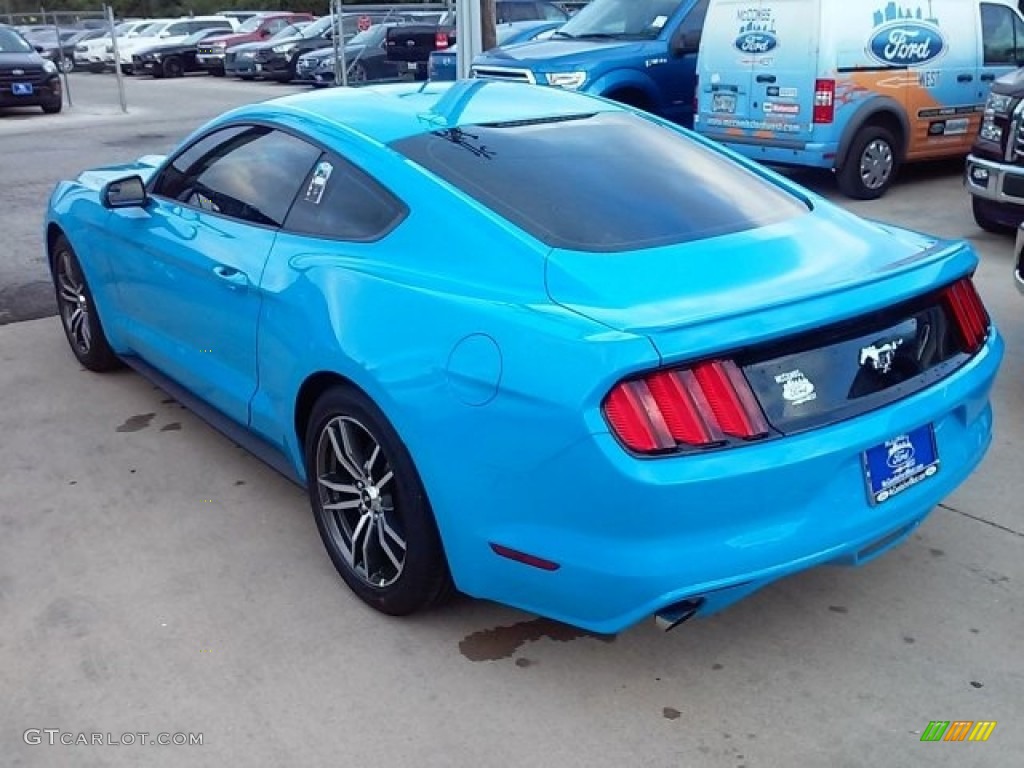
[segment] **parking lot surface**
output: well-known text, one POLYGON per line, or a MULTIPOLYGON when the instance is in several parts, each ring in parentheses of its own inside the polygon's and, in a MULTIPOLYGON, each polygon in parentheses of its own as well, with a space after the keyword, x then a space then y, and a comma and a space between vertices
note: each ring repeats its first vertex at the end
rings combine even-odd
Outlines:
MULTIPOLYGON (((994 392, 996 435, 986 462, 904 545, 860 569, 823 568, 777 583, 726 611, 663 635, 650 621, 616 637, 597 637, 492 604, 463 598, 441 611, 397 621, 372 612, 346 590, 323 550, 305 495, 133 373, 89 374, 74 361, 52 311, 38 228, 53 182, 88 166, 166 151, 192 128, 230 105, 291 92, 293 88, 196 78, 152 83, 128 80, 131 116, 118 114, 112 76, 75 75, 72 84, 79 108, 59 117, 0 116, 0 224, 5 232, 0 264, 0 350, 0 691, 0 766, 505 766, 702 766, 732 768, 812 766, 1019 766, 1024 752, 1024 630, 1024 474, 1024 299, 1011 287, 1011 239, 978 231, 955 164, 910 170, 887 197, 873 203, 840 202, 859 213, 947 237, 970 237, 982 256, 977 285, 1007 342, 1007 357, 994 392), (921 743, 921 734, 931 720, 990 720, 999 723, 986 743, 921 743), (202 734, 202 745, 149 745, 160 734, 202 734), (60 745, 63 734, 100 734, 104 744, 60 745), (45 729, 59 731, 51 747, 45 729)), ((801 180, 834 197, 829 178, 810 176, 801 180)))

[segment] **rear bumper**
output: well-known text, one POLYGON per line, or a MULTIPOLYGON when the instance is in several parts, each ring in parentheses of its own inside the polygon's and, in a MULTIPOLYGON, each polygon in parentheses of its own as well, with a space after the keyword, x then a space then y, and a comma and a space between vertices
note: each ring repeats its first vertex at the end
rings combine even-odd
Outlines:
MULTIPOLYGON (((956 489, 982 459, 991 440, 992 414, 988 396, 1003 354, 1003 341, 995 331, 985 348, 966 365, 934 386, 890 406, 838 424, 767 443, 702 455, 646 460, 630 458, 608 433, 582 440, 533 471, 493 479, 468 508, 490 511, 477 519, 459 521, 470 529, 445 538, 457 586, 471 595, 493 599, 601 633, 614 633, 685 599, 703 599, 700 614, 712 614, 780 578, 820 564, 863 564, 906 538, 934 506, 956 489), (933 425, 941 465, 938 474, 875 507, 869 503, 862 464, 863 451, 928 422, 933 425), (491 542, 556 563, 556 570, 540 570, 493 554, 491 542)), ((480 465, 480 473, 493 476, 493 468, 480 465)))
POLYGON ((698 131, 704 136, 711 139, 744 156, 769 165, 831 169, 835 166, 838 145, 830 142, 812 142, 772 143, 773 139, 763 138, 740 138, 729 134, 703 129, 698 125, 698 131))
POLYGON ((290 79, 294 74, 291 68, 290 61, 282 57, 276 57, 265 61, 255 61, 255 69, 257 73, 266 78, 271 79, 290 79))

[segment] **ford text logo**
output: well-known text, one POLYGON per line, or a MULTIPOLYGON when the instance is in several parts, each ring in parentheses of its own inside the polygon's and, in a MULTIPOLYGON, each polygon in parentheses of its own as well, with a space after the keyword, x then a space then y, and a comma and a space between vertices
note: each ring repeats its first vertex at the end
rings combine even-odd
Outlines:
POLYGON ((869 55, 881 64, 904 66, 920 66, 941 56, 946 51, 946 43, 940 32, 934 27, 928 24, 906 20, 884 25, 876 31, 870 40, 867 51, 869 55))
POLYGON ((744 53, 756 55, 766 54, 776 48, 778 43, 775 34, 768 32, 752 32, 739 35, 734 42, 734 47, 744 53))

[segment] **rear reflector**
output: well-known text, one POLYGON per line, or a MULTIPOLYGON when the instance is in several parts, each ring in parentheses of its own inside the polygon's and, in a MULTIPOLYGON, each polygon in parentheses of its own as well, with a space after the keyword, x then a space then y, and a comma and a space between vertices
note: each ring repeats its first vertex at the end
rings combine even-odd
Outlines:
POLYGON ((988 337, 990 318, 970 277, 965 277, 945 289, 943 297, 951 310, 966 352, 972 354, 978 351, 988 337))
POLYGON ((437 31, 435 38, 435 48, 440 50, 441 49, 445 49, 449 47, 449 43, 448 36, 447 32, 443 31, 437 31))
POLYGON ((559 569, 560 565, 557 563, 494 543, 490 543, 490 547, 497 555, 546 571, 554 571, 559 569))
POLYGON ((605 416, 614 434, 631 450, 638 453, 657 453, 677 450, 681 447, 707 448, 724 445, 732 439, 753 440, 766 437, 770 431, 763 413, 748 383, 735 363, 730 360, 715 360, 700 363, 685 369, 655 372, 641 378, 620 382, 609 393, 603 407, 605 416))
POLYGON ((815 81, 814 99, 812 113, 812 122, 816 124, 824 124, 833 123, 834 117, 835 79, 819 79, 815 81))

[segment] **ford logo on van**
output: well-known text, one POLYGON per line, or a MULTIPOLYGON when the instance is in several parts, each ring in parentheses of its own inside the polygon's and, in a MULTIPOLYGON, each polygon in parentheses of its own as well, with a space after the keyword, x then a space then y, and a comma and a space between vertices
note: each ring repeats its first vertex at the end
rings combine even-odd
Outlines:
POLYGON ((880 64, 913 67, 923 65, 941 56, 946 51, 946 43, 941 33, 933 25, 907 20, 883 25, 872 35, 866 52, 880 64))
POLYGON ((744 53, 755 55, 761 55, 766 54, 776 48, 778 44, 775 34, 768 32, 753 32, 741 34, 737 37, 734 43, 735 48, 744 53))

